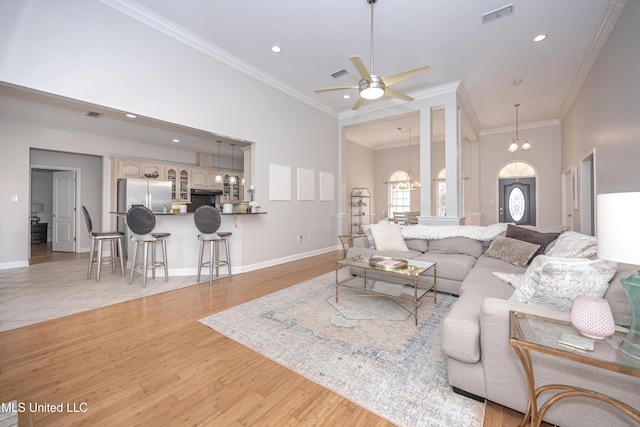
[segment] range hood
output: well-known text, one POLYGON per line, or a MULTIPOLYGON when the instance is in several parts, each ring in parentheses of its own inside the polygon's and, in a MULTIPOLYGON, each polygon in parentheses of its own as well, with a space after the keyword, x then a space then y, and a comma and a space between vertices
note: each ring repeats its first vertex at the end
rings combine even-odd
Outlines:
POLYGON ((194 195, 209 195, 213 196, 218 195, 222 195, 224 191, 220 190, 200 189, 195 189, 191 188, 191 194, 194 195))

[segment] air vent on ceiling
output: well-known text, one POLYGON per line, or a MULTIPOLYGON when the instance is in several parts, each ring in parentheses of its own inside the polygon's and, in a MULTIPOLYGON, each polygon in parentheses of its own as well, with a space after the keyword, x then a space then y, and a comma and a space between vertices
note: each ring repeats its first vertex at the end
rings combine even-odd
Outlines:
POLYGON ((514 3, 507 5, 498 9, 488 12, 482 15, 482 20, 483 24, 489 23, 506 16, 512 14, 514 11, 514 3))
POLYGON ((96 118, 100 118, 102 115, 102 113, 95 112, 91 111, 90 111, 86 113, 86 116, 89 117, 96 118))
POLYGON ((332 73, 331 72, 331 76, 335 79, 336 78, 338 78, 346 74, 348 74, 348 71, 344 69, 341 69, 332 73))

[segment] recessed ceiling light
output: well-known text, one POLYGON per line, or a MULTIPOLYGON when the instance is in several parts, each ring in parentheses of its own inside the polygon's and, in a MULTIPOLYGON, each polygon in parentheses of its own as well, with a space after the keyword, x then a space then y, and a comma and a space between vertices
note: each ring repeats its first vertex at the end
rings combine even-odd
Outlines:
POLYGON ((346 99, 350 99, 350 95, 344 95, 343 98, 346 99))
POLYGON ((131 118, 136 118, 138 117, 134 114, 128 113, 127 112, 126 117, 131 118))
POLYGON ((177 143, 181 142, 180 141, 180 139, 172 139, 172 142, 177 143))
POLYGON ((535 36, 533 39, 534 42, 539 42, 544 40, 548 37, 547 36, 546 34, 542 34, 535 36))
POLYGON ((517 79, 513 81, 513 84, 516 85, 520 85, 523 81, 522 79, 517 79))
POLYGON ((274 53, 280 53, 282 50, 279 46, 275 45, 271 47, 271 51, 274 53))

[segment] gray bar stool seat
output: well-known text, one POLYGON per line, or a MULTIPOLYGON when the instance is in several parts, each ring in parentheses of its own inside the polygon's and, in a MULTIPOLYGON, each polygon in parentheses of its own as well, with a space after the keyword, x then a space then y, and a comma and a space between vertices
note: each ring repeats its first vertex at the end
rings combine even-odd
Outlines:
POLYGON ((131 208, 127 213, 127 224, 132 232, 131 240, 135 243, 133 255, 131 262, 131 271, 129 284, 131 285, 136 267, 142 267, 143 281, 143 288, 146 287, 147 271, 152 269, 152 278, 155 278, 155 269, 160 266, 164 266, 165 281, 168 281, 168 271, 166 241, 171 233, 153 232, 156 224, 156 218, 152 211, 145 207, 137 206, 131 208), (136 260, 139 247, 142 243, 143 247, 143 259, 140 264, 136 264, 136 260), (162 256, 162 261, 156 261, 156 244, 161 244, 162 256), (149 245, 151 245, 151 263, 149 263, 149 245))
POLYGON ((194 213, 194 221, 196 226, 201 233, 197 236, 200 244, 197 279, 200 283, 201 271, 202 267, 209 267, 209 285, 212 286, 214 267, 216 271, 216 278, 219 278, 219 267, 225 264, 228 270, 228 279, 232 280, 232 274, 229 245, 228 238, 233 234, 230 232, 222 232, 218 231, 221 223, 221 218, 218 210, 211 206, 204 205, 197 208, 194 213), (225 247, 225 251, 226 259, 220 261, 219 252, 219 246, 222 242, 225 247), (209 261, 203 262, 204 249, 207 242, 209 245, 209 261))
POLYGON ((122 258, 122 241, 125 233, 118 231, 97 232, 93 230, 92 221, 89 213, 85 206, 81 206, 92 243, 91 246, 88 270, 87 279, 91 278, 93 265, 97 265, 96 282, 99 282, 102 264, 111 264, 112 268, 112 273, 116 274, 116 265, 120 264, 122 275, 124 278, 124 262, 122 258), (111 249, 110 256, 106 257, 103 254, 103 241, 107 241, 111 243, 111 249))

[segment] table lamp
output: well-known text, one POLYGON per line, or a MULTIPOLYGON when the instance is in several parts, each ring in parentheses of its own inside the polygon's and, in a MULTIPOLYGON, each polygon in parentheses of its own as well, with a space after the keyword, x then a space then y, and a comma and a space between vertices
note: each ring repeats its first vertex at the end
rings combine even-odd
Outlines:
POLYGON ((42 212, 44 211, 43 203, 32 203, 31 205, 31 209, 32 215, 30 218, 30 220, 32 224, 36 224, 40 222, 41 218, 37 216, 37 213, 42 212))
MULTIPOLYGON (((597 210, 596 214, 598 246, 598 258, 629 264, 640 265, 640 223, 639 219, 640 205, 640 192, 602 194, 597 196, 597 210)), ((629 332, 619 347, 621 351, 640 360, 640 272, 620 280, 629 300, 631 307, 632 320, 629 332)))

